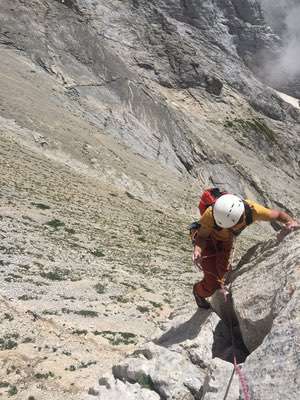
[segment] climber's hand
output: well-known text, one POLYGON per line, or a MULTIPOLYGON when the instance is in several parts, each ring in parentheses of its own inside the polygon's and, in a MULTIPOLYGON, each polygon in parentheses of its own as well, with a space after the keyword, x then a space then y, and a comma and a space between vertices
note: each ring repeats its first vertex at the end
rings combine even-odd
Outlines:
POLYGON ((278 232, 277 239, 280 241, 288 234, 293 231, 297 229, 300 229, 300 225, 296 220, 292 220, 288 222, 287 222, 279 233, 278 232))
POLYGON ((289 222, 285 224, 285 229, 290 232, 296 229, 299 229, 300 227, 300 226, 299 222, 295 220, 293 220, 289 221, 289 222))
POLYGON ((195 245, 193 255, 193 261, 196 266, 200 267, 201 257, 201 248, 199 246, 195 245))

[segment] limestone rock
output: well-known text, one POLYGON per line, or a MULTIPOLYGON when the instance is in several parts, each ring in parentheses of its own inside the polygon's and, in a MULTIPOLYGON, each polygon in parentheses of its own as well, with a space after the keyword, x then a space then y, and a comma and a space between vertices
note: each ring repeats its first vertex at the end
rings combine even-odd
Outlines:
POLYGON ((253 351, 245 362, 244 372, 248 382, 252 398, 259 400, 284 399, 295 400, 300 390, 299 368, 300 332, 300 272, 299 268, 300 254, 299 240, 300 236, 300 230, 285 237, 281 242, 271 241, 258 245, 250 251, 241 262, 237 277, 232 286, 234 305, 244 340, 249 350, 253 351))
POLYGON ((297 266, 300 260, 300 246, 299 242, 300 232, 298 231, 288 235, 281 243, 275 239, 261 244, 250 250, 249 256, 250 258, 247 263, 247 256, 241 262, 237 272, 238 276, 233 282, 232 289, 234 306, 244 341, 250 352, 255 350, 262 342, 265 337, 270 331, 274 320, 285 308, 289 302, 295 290, 299 290, 299 270, 297 266))
POLYGON ((210 400, 217 400, 225 398, 227 392, 226 399, 231 400, 239 400, 239 384, 238 377, 234 373, 234 369, 233 365, 227 362, 221 360, 216 358, 211 361, 206 378, 203 389, 203 395, 205 399, 210 400))
MULTIPOLYGON (((138 384, 142 387, 147 387, 159 394, 160 398, 179 400, 183 398, 191 400, 201 398, 204 394, 209 400, 217 399, 225 395, 228 388, 228 399, 238 400, 239 385, 236 377, 232 377, 233 365, 214 357, 213 350, 216 341, 215 332, 220 321, 217 315, 211 311, 199 310, 191 316, 189 312, 176 317, 169 322, 167 331, 155 339, 155 343, 151 342, 139 347, 133 354, 122 362, 115 365, 112 370, 114 379, 131 384, 138 384)), ((108 392, 116 387, 109 382, 115 381, 111 378, 101 378, 100 383, 105 384, 108 392)))
POLYGON ((160 400, 160 396, 153 391, 142 387, 138 383, 132 384, 125 382, 125 383, 117 379, 113 379, 112 377, 108 377, 100 380, 99 385, 94 392, 95 394, 86 397, 86 400, 96 400, 97 398, 103 400, 135 400, 139 399, 144 400, 160 400))
POLYGON ((297 290, 290 296, 292 297, 274 321, 270 332, 263 341, 261 345, 247 358, 244 368, 245 375, 248 380, 250 388, 251 398, 262 400, 282 400, 280 399, 294 400, 298 398, 300 391, 299 360, 300 344, 300 295, 298 286, 297 290))
MULTIPOLYGON (((276 54, 280 41, 266 25, 258 2, 253 0, 200 1, 159 0, 151 1, 121 1, 94 2, 83 0, 44 2, 40 0, 16 1, 17 7, 11 7, 9 0, 3 0, 0 6, 0 42, 9 48, 21 49, 41 70, 60 80, 69 99, 81 106, 77 110, 87 122, 119 140, 135 152, 150 160, 156 160, 171 169, 197 177, 204 174, 209 182, 234 182, 234 189, 244 185, 258 198, 266 202, 273 202, 281 185, 289 193, 294 192, 295 183, 293 177, 298 175, 299 149, 299 128, 293 123, 300 118, 295 112, 289 111, 275 93, 258 81, 251 71, 260 69, 261 53, 276 54), (267 196, 262 187, 251 184, 258 170, 269 190, 267 196), (221 172, 214 176, 216 164, 221 165, 221 172), (261 113, 267 120, 257 124, 261 113), (18 13, 24 15, 21 24, 18 13), (32 30, 37 35, 27 35, 32 30), (264 151, 256 152, 257 146, 264 151), (245 146, 250 154, 245 154, 245 146)), ((96 173, 102 174, 101 162, 92 163, 96 173)), ((4 101, 10 113, 16 113, 17 107, 4 101)), ((295 202, 291 200, 286 208, 291 209, 295 202)))
POLYGON ((192 398, 191 393, 199 393, 201 389, 205 374, 200 368, 190 362, 184 355, 160 346, 150 343, 138 350, 138 354, 144 356, 144 360, 140 359, 129 359, 118 365, 113 368, 113 373, 115 377, 121 379, 142 384, 149 381, 154 390, 159 393, 161 397, 168 399, 174 399, 178 400, 184 396, 192 398))

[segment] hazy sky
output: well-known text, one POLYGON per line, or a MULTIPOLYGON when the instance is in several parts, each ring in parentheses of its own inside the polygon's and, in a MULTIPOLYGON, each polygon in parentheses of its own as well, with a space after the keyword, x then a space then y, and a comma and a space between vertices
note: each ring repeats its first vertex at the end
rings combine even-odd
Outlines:
POLYGON ((265 12, 266 20, 272 27, 276 31, 283 37, 284 43, 284 49, 278 63, 274 66, 271 59, 268 65, 269 72, 274 76, 275 79, 283 80, 286 73, 292 77, 300 74, 300 0, 258 0, 260 1, 265 12))

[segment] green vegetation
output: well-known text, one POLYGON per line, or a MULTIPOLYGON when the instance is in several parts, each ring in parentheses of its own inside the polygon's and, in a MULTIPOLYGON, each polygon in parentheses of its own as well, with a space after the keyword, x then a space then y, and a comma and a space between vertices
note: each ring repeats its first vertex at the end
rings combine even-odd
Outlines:
POLYGON ((276 134, 273 130, 269 128, 265 122, 262 119, 258 118, 253 118, 252 120, 248 120, 238 119, 237 118, 233 120, 226 120, 224 124, 225 129, 226 128, 234 128, 241 129, 241 128, 247 131, 255 131, 256 133, 264 135, 267 140, 271 142, 276 142, 276 134))
POLYGON ((139 285, 147 292, 149 292, 154 293, 154 290, 143 284, 139 285))
POLYGON ((46 310, 42 311, 42 314, 47 315, 58 315, 58 312, 57 311, 49 310, 46 310))
POLYGON ((10 350, 17 347, 18 345, 18 343, 14 340, 12 339, 17 339, 19 338, 19 334, 18 333, 14 333, 12 334, 7 334, 2 338, 0 338, 0 350, 10 350))
POLYGON ((8 391, 9 396, 13 396, 17 394, 18 392, 17 387, 14 385, 10 386, 10 387, 8 391))
POLYGON ((73 296, 60 295, 61 298, 68 300, 75 300, 77 299, 73 296))
POLYGON ((149 312, 149 308, 146 306, 137 306, 137 310, 142 313, 144 313, 149 312))
POLYGON ((77 232, 72 228, 65 228, 65 231, 71 234, 75 234, 77 232))
POLYGON ((93 334, 97 336, 101 336, 108 340, 112 345, 118 345, 123 344, 127 345, 132 344, 136 344, 137 342, 137 337, 135 334, 128 332, 120 332, 104 331, 98 332, 100 331, 94 331, 93 334))
POLYGON ((62 312, 66 314, 70 314, 71 313, 82 316, 87 317, 96 317, 98 316, 98 312, 91 310, 79 310, 79 311, 67 309, 68 308, 62 308, 62 312))
POLYGON ((75 312, 71 310, 66 308, 63 308, 61 309, 62 313, 67 314, 73 313, 75 312))
POLYGON ((90 365, 94 365, 97 364, 97 361, 87 361, 89 362, 84 363, 86 362, 80 362, 79 367, 78 365, 78 369, 86 368, 90 366, 90 365))
POLYGON ((85 335, 89 332, 87 330, 83 330, 75 329, 77 330, 73 330, 72 333, 72 334, 77 335, 85 335))
POLYGON ((30 268, 30 265, 26 264, 20 264, 19 267, 21 269, 25 269, 27 272, 30 268))
POLYGON ((153 390, 154 390, 154 384, 150 376, 146 375, 141 375, 138 379, 137 381, 140 385, 141 386, 146 389, 153 390))
POLYGON ((117 302, 126 303, 130 302, 129 301, 126 297, 122 296, 117 296, 116 298, 117 302))
POLYGON ((65 223, 57 219, 52 219, 54 220, 51 220, 47 222, 46 221, 46 225, 55 229, 56 230, 61 227, 65 226, 65 223))
POLYGON ((13 340, 9 339, 6 339, 0 338, 0 350, 10 350, 17 347, 18 345, 18 343, 13 340))
POLYGON ((35 203, 33 202, 30 204, 38 208, 43 210, 50 209, 50 206, 46 205, 42 203, 35 203))
POLYGON ((226 120, 224 124, 224 127, 227 128, 233 128, 234 126, 234 122, 229 120, 226 120))
POLYGON ((99 314, 95 311, 91 310, 81 310, 79 311, 75 311, 74 313, 78 315, 80 315, 86 317, 97 317, 98 315, 99 314))
POLYGON ((161 309, 162 308, 162 304, 161 303, 157 303, 153 301, 149 301, 152 306, 156 308, 160 308, 161 309))
POLYGON ((70 366, 65 368, 65 370, 71 371, 72 372, 76 370, 76 367, 74 365, 70 365, 70 366))
POLYGON ((79 369, 88 368, 89 366, 97 364, 97 362, 96 361, 92 361, 84 362, 81 361, 78 366, 70 365, 70 366, 65 368, 65 370, 72 371, 72 372, 79 369))
POLYGON ((40 273, 41 277, 54 281, 62 281, 67 279, 70 273, 70 271, 66 269, 62 270, 57 268, 53 271, 45 272, 40 273))
POLYGON ((6 281, 10 282, 15 280, 22 279, 22 276, 14 273, 9 273, 7 278, 3 279, 6 281))
POLYGON ((33 376, 37 379, 47 379, 51 377, 54 377, 55 376, 53 372, 50 371, 46 373, 37 373, 33 376))
POLYGON ((18 297, 18 300, 22 300, 24 301, 37 299, 37 297, 35 296, 30 296, 25 294, 23 295, 18 297))
POLYGON ((106 288, 105 287, 103 284, 99 283, 98 282, 95 286, 94 284, 94 287, 96 291, 98 294, 102 294, 104 293, 106 288))
POLYGON ((4 319, 8 319, 6 320, 10 321, 14 320, 14 318, 11 314, 5 313, 4 314, 4 319))
POLYGON ((143 233, 143 231, 141 227, 142 226, 137 225, 133 228, 135 229, 133 230, 135 234, 140 235, 144 234, 143 233))
POLYGON ((22 343, 33 343, 34 341, 34 339, 29 337, 27 337, 23 339, 22 343))
POLYGON ((105 255, 100 249, 96 249, 92 251, 90 251, 91 254, 97 257, 104 257, 105 255))

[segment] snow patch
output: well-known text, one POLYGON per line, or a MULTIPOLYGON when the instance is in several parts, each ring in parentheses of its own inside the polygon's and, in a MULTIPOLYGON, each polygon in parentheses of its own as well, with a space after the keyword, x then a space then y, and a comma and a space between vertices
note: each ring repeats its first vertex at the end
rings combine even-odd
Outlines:
POLYGON ((281 92, 277 91, 276 90, 277 95, 285 101, 293 106, 298 109, 300 109, 300 99, 296 98, 281 92))

